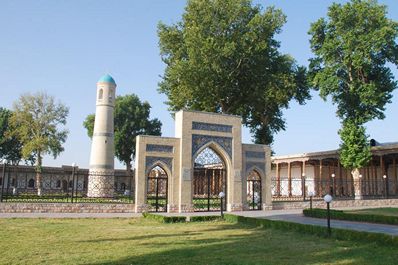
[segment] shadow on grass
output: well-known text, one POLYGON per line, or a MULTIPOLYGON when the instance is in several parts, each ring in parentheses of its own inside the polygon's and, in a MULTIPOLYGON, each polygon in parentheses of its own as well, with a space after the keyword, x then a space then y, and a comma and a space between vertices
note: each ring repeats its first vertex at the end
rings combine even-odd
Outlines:
POLYGON ((236 224, 223 226, 216 229, 207 229, 208 237, 202 239, 190 238, 188 234, 157 234, 156 237, 176 237, 170 244, 154 242, 155 243, 146 242, 142 245, 152 246, 150 253, 142 254, 126 253, 125 257, 114 260, 109 259, 90 264, 108 264, 112 265, 121 264, 185 264, 226 264, 230 265, 245 264, 282 264, 286 265, 293 264, 358 264, 365 265, 369 264, 382 265, 396 264, 398 254, 395 249, 374 244, 367 244, 329 239, 292 232, 286 232, 278 230, 248 227, 236 224), (228 232, 236 229, 242 229, 248 234, 236 235, 229 235, 228 232), (211 233, 221 230, 228 233, 220 238, 211 233))

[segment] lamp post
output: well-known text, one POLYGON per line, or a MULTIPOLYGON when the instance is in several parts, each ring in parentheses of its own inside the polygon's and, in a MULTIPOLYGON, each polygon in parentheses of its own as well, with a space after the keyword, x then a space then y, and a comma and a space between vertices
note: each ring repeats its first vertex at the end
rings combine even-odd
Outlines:
POLYGON ((331 195, 328 194, 324 196, 324 200, 327 204, 327 222, 328 234, 329 238, 331 235, 330 218, 330 203, 333 199, 331 195))
POLYGON ((4 158, 2 161, 3 165, 2 176, 1 189, 0 198, 0 202, 4 201, 3 200, 3 194, 5 182, 5 178, 6 164, 7 161, 4 158))
POLYGON ((385 190, 385 197, 388 198, 388 189, 387 180, 387 176, 385 175, 383 175, 384 184, 385 190))
POLYGON ((310 199, 310 209, 311 211, 313 207, 312 206, 312 202, 314 194, 315 195, 314 191, 310 191, 308 195, 309 195, 310 199))
POLYGON ((221 218, 224 218, 223 209, 223 198, 225 197, 225 193, 221 191, 219 194, 219 195, 221 202, 220 208, 221 212, 221 218))
POLYGON ((335 174, 333 174, 335 173, 331 174, 332 180, 332 187, 331 194, 334 195, 335 195, 335 174))
POLYGON ((73 203, 74 194, 75 180, 75 175, 76 163, 72 163, 72 187, 71 202, 73 203))

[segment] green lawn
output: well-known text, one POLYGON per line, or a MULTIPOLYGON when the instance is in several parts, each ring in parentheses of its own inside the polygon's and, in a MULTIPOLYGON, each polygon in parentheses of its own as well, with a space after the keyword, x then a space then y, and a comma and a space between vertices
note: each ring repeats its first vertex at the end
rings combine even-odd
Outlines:
POLYGON ((381 246, 372 243, 360 243, 349 241, 340 241, 278 230, 255 228, 221 221, 215 222, 163 224, 143 218, 135 219, 0 219, 0 264, 162 264, 287 264, 362 264, 397 264, 398 252, 395 247, 381 246))
POLYGON ((394 216, 398 217, 398 208, 368 208, 370 209, 366 209, 345 211, 344 212, 356 214, 366 214, 377 215, 394 216))

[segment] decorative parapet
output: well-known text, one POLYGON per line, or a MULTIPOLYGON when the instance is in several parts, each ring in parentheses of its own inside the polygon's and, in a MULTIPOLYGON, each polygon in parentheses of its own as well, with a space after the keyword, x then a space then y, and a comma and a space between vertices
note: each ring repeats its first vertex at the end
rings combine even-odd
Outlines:
POLYGON ((196 130, 213 131, 229 133, 232 133, 232 127, 231 125, 217 124, 208 123, 198 122, 192 122, 192 129, 196 130))
POLYGON ((146 147, 146 151, 149 152, 160 152, 169 153, 173 153, 173 151, 174 147, 170 145, 165 145, 151 144, 147 144, 146 147))
POLYGON ((230 137, 213 136, 205 135, 199 135, 193 134, 192 137, 192 156, 195 155, 198 150, 203 146, 211 142, 214 142, 221 146, 227 153, 229 156, 231 160, 232 158, 232 138, 230 137))

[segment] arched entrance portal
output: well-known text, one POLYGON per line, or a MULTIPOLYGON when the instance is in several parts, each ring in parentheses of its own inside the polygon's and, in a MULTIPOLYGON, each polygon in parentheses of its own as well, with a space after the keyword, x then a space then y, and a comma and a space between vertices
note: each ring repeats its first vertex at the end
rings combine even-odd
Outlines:
POLYGON ((168 178, 167 174, 163 168, 157 165, 150 170, 148 175, 147 184, 147 200, 146 204, 148 205, 148 211, 153 212, 167 212, 167 198, 168 178))
POLYGON ((247 178, 247 201, 250 210, 261 210, 262 193, 260 192, 262 191, 261 178, 258 172, 254 170, 252 170, 249 174, 247 178))
MULTIPOLYGON (((218 194, 222 191, 226 194, 226 168, 225 163, 217 153, 210 147, 206 147, 203 151, 198 154, 194 162, 193 191, 193 199, 194 211, 216 211, 221 210, 221 201, 218 194)), ((226 199, 224 199, 222 208, 226 210, 226 199)))

